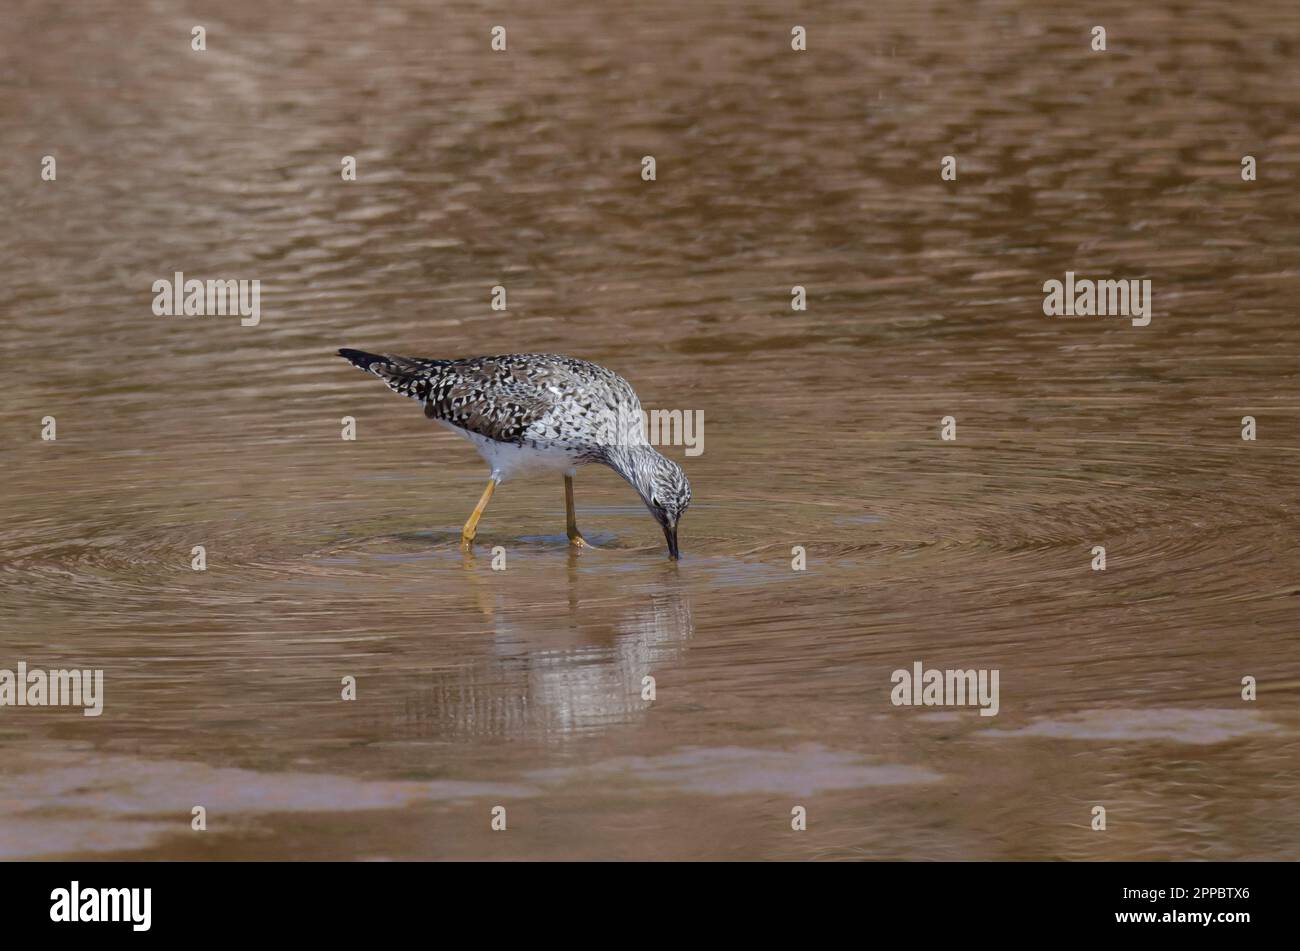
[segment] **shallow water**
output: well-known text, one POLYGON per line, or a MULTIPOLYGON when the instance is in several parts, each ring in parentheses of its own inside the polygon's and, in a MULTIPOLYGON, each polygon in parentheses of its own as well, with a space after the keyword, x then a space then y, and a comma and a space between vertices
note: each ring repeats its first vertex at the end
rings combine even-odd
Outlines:
POLYGON ((0 76, 3 319, 0 666, 103 668, 106 706, 98 719, 64 708, 0 708, 0 856, 186 858, 1300 858, 1300 584, 1296 554, 1299 324, 1300 12, 1293 4, 1178 3, 1165 12, 1041 3, 819 5, 808 21, 810 51, 792 54, 784 5, 759 1, 734 10, 572 3, 507 14, 489 5, 222 4, 203 54, 189 51, 190 12, 170 4, 61 10, 15 1, 0 76), (669 448, 695 486, 677 566, 631 491, 612 472, 584 470, 577 479, 579 522, 600 551, 567 550, 561 480, 509 483, 496 494, 469 559, 456 541, 486 475, 472 448, 333 354, 340 345, 428 356, 558 350, 624 373, 648 407, 703 411, 704 453, 669 448), (1153 323, 1043 317, 1041 286, 1065 273, 1153 280, 1153 323), (924 666, 1000 670, 1000 712, 892 706, 891 671, 924 666), (262 280, 261 319, 153 316, 151 283, 180 270, 193 277, 262 280), (488 28, 508 24, 509 52, 490 53, 488 28), (1092 23, 1107 25, 1110 50, 1087 49, 1092 23), (1241 155, 1259 158, 1259 181, 1240 181, 1241 155), (358 157, 358 182, 340 181, 341 156, 358 157), (57 182, 39 181, 42 155, 57 156, 57 182), (938 180, 946 154, 959 156, 958 181, 938 180), (496 283, 508 287, 507 313, 488 307, 496 283), (192 806, 208 808, 208 831, 190 831, 192 806), (790 310, 793 284, 808 288, 807 312, 790 310), (657 182, 639 179, 644 154, 657 157, 657 182), (206 546, 208 570, 190 570, 192 546, 206 546), (793 806, 807 807, 807 832, 790 830, 793 806), (1258 440, 1240 439, 1242 416, 1258 419, 1258 440), (494 805, 507 806, 506 833, 490 829, 494 805), (1242 677, 1258 678, 1258 700, 1240 699, 1242 677), (1095 804, 1109 812, 1105 833, 1089 829, 1095 804), (956 417, 957 440, 939 439, 941 417, 956 417), (357 677, 357 700, 340 700, 342 677, 357 677), (45 415, 57 418, 57 441, 39 439, 45 415), (807 549, 807 571, 791 570, 792 546, 807 549))

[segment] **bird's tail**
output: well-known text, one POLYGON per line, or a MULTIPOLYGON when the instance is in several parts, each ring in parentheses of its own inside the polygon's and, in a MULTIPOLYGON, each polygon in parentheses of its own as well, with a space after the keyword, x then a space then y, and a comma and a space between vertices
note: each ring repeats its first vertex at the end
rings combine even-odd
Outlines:
POLYGON ((360 369, 367 371, 381 378, 395 392, 423 402, 428 399, 433 381, 447 361, 442 361, 385 354, 376 354, 353 349, 343 348, 338 351, 339 355, 360 369))

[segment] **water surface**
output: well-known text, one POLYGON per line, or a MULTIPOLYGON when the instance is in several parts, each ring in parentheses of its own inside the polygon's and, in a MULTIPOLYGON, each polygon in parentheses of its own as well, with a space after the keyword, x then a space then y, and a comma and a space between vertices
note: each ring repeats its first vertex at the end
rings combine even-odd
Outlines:
POLYGON ((1293 859, 1300 856, 1300 561, 1296 558, 1300 253, 1300 12, 1292 3, 1174 5, 908 2, 821 4, 795 21, 782 3, 465 5, 226 2, 201 17, 174 3, 62 7, 12 0, 0 73, 0 153, 4 519, 0 521, 0 666, 104 668, 105 712, 0 708, 0 857, 175 858, 1293 859), (695 486, 678 566, 665 561, 659 531, 615 474, 587 469, 576 480, 580 525, 602 550, 568 551, 560 479, 508 484, 496 494, 469 559, 455 543, 486 474, 472 448, 333 355, 339 345, 428 356, 551 350, 595 360, 627 376, 647 406, 704 411, 705 452, 669 448, 695 486), (1065 273, 1153 280, 1153 323, 1044 318, 1041 284, 1065 273), (1000 713, 891 706, 891 671, 914 664, 1000 670, 1000 713), (261 279, 262 320, 154 317, 151 284, 180 270, 199 278, 261 279), (808 26, 810 51, 789 51, 792 23, 808 26), (488 49, 493 24, 508 25, 508 53, 488 49), (1094 22, 1108 26, 1108 52, 1087 47, 1094 22), (939 181, 940 158, 958 156, 958 181, 939 181), (1240 180, 1242 155, 1258 157, 1259 181, 1240 180), (193 23, 207 27, 207 52, 189 50, 193 23), (208 808, 208 832, 190 831, 192 806, 208 808), (341 156, 357 157, 358 181, 340 181, 341 156), (44 154, 57 156, 57 182, 38 179, 44 154), (488 306, 495 284, 508 287, 508 312, 488 306), (1105 834, 1088 828, 1096 804, 1109 810, 1105 834), (808 288, 808 310, 790 310, 794 284, 808 288), (657 156, 657 182, 639 178, 645 154, 657 156), (507 832, 491 831, 493 806, 508 809, 507 832), (807 808, 807 832, 790 830, 793 806, 807 808), (39 439, 43 416, 57 418, 57 441, 39 439), (938 438, 943 416, 957 419, 957 441, 938 438), (190 570, 194 545, 206 546, 208 570, 190 570), (1244 415, 1257 418, 1259 439, 1239 438, 1244 415), (1258 700, 1240 699, 1244 676, 1258 678, 1258 700), (343 416, 356 417, 357 441, 339 438, 343 416))

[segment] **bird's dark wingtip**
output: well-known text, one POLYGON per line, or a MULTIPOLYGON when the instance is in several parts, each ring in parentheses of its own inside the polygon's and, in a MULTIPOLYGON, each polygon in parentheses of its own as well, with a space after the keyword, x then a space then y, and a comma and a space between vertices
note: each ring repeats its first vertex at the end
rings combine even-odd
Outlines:
POLYGON ((347 360, 355 366, 364 370, 368 370, 371 364, 382 359, 379 355, 348 348, 341 348, 336 352, 342 357, 347 360))

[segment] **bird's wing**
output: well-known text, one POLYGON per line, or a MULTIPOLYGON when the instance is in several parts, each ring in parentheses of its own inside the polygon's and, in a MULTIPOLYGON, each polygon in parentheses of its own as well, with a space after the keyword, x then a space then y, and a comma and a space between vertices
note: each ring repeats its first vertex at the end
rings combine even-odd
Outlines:
POLYGON ((422 402, 426 416, 499 442, 519 444, 530 427, 564 405, 603 406, 612 413, 620 404, 640 410, 634 393, 621 377, 593 364, 553 354, 522 354, 449 360, 436 360, 341 349, 340 354, 360 368, 379 376, 392 390, 422 402))
POLYGON ((425 415, 499 442, 519 443, 528 427, 551 410, 556 398, 534 374, 522 373, 495 364, 458 361, 447 367, 434 382, 424 405, 425 415))
POLYGON ((355 366, 379 377, 395 392, 423 402, 428 399, 433 382, 440 376, 448 362, 389 354, 377 354, 351 349, 339 349, 339 354, 355 366))

